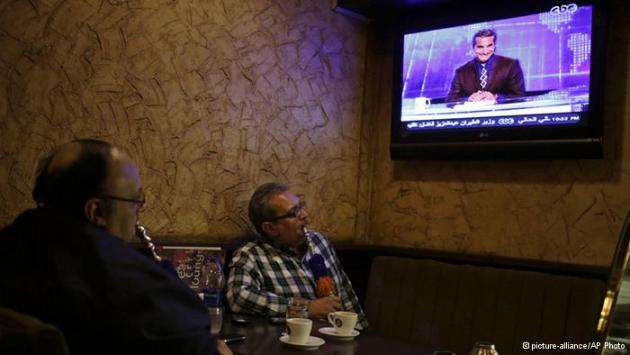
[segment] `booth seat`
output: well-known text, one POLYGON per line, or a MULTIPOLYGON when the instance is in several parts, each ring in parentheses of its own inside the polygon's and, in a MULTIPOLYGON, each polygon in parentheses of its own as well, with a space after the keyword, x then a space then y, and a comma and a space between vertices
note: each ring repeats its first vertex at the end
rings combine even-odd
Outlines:
MULTIPOLYGON (((442 262, 429 259, 416 259, 407 257, 377 256, 372 263, 365 302, 365 310, 370 323, 370 329, 386 336, 424 345, 431 349, 449 350, 459 354, 467 354, 477 340, 488 341, 495 344, 500 354, 519 354, 532 353, 523 343, 572 344, 584 344, 594 341, 596 327, 605 293, 606 283, 600 279, 560 275, 544 272, 442 262)), ((573 353, 577 350, 559 351, 555 350, 535 353, 573 353)))

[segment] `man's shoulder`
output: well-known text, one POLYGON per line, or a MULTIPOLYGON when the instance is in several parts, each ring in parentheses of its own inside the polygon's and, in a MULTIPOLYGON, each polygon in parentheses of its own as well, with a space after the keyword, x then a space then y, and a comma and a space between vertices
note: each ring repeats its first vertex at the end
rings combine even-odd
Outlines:
POLYGON ((474 59, 472 60, 470 60, 460 66, 455 69, 456 73, 458 74, 475 69, 475 63, 474 59))
POLYGON ((283 253, 264 241, 259 239, 247 242, 235 250, 232 256, 229 266, 231 268, 237 267, 238 268, 242 267, 247 268, 258 268, 263 267, 263 268, 273 260, 281 260, 284 258, 283 253))
POLYGON ((255 241, 249 241, 236 248, 234 252, 235 254, 240 253, 248 253, 252 251, 254 249, 259 247, 258 242, 254 240, 255 241))
POLYGON ((309 233, 311 239, 321 240, 326 242, 327 244, 328 242, 328 238, 321 232, 313 230, 310 230, 309 233))
POLYGON ((21 232, 27 232, 31 229, 35 229, 37 227, 42 223, 46 222, 47 220, 51 220, 50 213, 42 209, 27 209, 21 213, 9 224, 0 229, 0 234, 5 235, 12 233, 21 232))
POLYGON ((252 257, 271 254, 273 251, 273 247, 263 241, 259 239, 255 239, 257 240, 252 240, 245 243, 239 247, 234 251, 234 257, 252 257))
POLYGON ((310 239, 312 243, 316 246, 321 249, 331 249, 333 248, 329 240, 325 235, 318 231, 312 231, 311 229, 310 234, 310 239))
POLYGON ((16 234, 21 232, 25 225, 33 224, 29 223, 23 223, 24 219, 29 219, 29 214, 32 214, 29 209, 21 214, 12 222, 0 228, 0 241, 8 242, 9 240, 17 238, 16 234))
POLYGON ((517 63, 518 61, 519 60, 515 59, 509 57, 497 55, 495 55, 495 61, 497 65, 508 65, 513 63, 517 63))
POLYGON ((52 209, 42 208, 24 210, 13 222, 0 230, 0 240, 4 243, 13 243, 17 245, 28 245, 33 248, 53 248, 62 247, 66 244, 74 245, 83 243, 85 238, 83 236, 85 222, 67 213, 63 213, 52 209))

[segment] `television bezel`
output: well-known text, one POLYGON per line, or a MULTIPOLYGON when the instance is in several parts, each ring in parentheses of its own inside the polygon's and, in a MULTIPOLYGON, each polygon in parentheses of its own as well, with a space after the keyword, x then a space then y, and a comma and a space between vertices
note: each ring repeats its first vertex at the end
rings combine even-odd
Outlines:
POLYGON ((390 156, 393 160, 436 159, 549 159, 603 158, 603 123, 602 114, 606 18, 605 0, 575 1, 570 2, 579 5, 589 5, 593 7, 591 46, 591 60, 589 102, 589 110, 582 113, 582 122, 578 125, 474 128, 410 131, 403 128, 401 120, 403 45, 404 34, 426 31, 437 30, 472 23, 522 16, 543 11, 557 5, 568 4, 562 2, 545 0, 543 1, 523 1, 507 4, 495 3, 481 11, 476 7, 468 7, 463 3, 457 5, 458 9, 457 13, 452 12, 453 4, 437 6, 422 14, 412 11, 400 17, 394 30, 394 43, 390 156))

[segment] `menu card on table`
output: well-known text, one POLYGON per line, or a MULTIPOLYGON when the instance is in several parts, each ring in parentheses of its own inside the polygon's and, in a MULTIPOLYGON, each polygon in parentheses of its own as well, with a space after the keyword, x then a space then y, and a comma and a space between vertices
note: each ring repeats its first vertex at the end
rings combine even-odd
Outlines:
POLYGON ((220 247, 184 246, 156 246, 157 252, 162 258, 171 262, 181 280, 191 287, 196 293, 202 293, 207 285, 208 273, 214 271, 218 267, 222 272, 225 260, 225 251, 220 247))

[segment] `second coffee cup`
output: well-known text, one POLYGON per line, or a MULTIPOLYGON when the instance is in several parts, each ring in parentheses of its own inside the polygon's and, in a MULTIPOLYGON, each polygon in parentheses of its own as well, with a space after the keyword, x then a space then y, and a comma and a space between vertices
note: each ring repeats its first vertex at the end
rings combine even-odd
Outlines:
POLYGON ((357 314, 353 312, 338 311, 329 313, 327 317, 329 322, 333 325, 337 334, 342 336, 351 335, 354 329, 357 322, 357 314))

